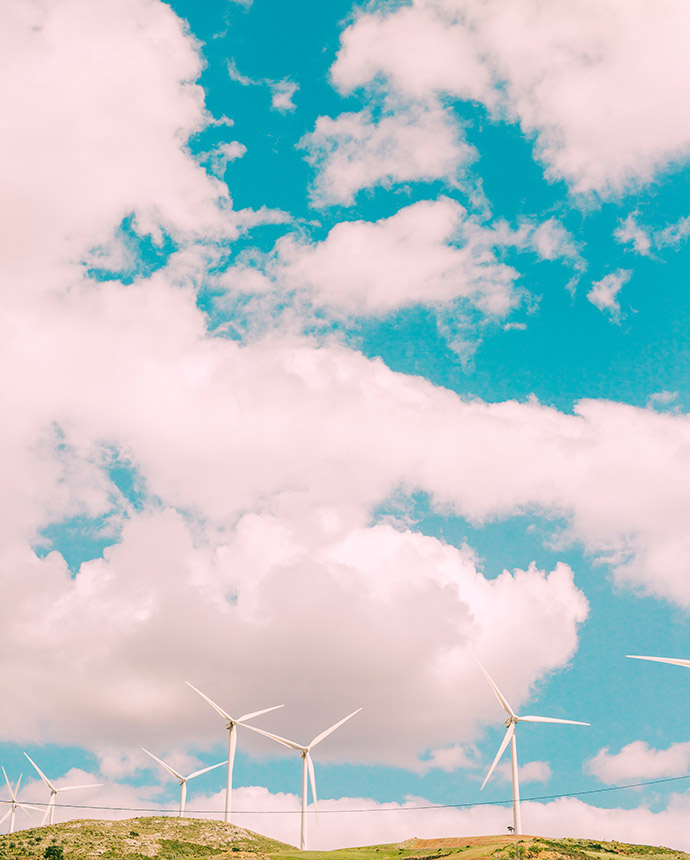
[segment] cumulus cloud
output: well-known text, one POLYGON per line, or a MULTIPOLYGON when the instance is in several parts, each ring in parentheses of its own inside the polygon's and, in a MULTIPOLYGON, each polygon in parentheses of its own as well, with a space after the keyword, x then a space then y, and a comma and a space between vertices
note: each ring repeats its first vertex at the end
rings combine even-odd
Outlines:
POLYGON ((340 320, 347 317, 381 316, 419 304, 437 311, 442 326, 459 307, 478 309, 484 316, 495 319, 507 316, 527 295, 519 284, 520 273, 504 259, 510 254, 532 254, 541 260, 561 260, 578 276, 585 266, 572 236, 553 217, 541 223, 523 218, 513 227, 507 221, 484 222, 448 197, 407 205, 392 216, 375 221, 340 221, 317 243, 298 233, 280 238, 271 253, 247 251, 217 279, 218 286, 227 292, 218 302, 220 307, 232 306, 241 296, 253 303, 253 313, 259 321, 269 317, 266 308, 271 306, 278 319, 291 307, 306 323, 311 322, 310 311, 340 320))
MULTIPOLYGON (((338 345, 275 332, 246 344, 210 334, 193 286, 205 248, 189 238, 231 238, 239 225, 286 219, 266 212, 230 216, 228 189, 191 158, 185 142, 206 123, 197 46, 166 5, 122 0, 95 14, 88 4, 68 0, 56 6, 9 6, 9 77, 29 82, 22 100, 8 93, 8 171, 19 154, 33 153, 12 178, 5 264, 11 294, 0 322, 1 387, 14 419, 0 425, 3 485, 10 500, 0 519, 0 557, 4 600, 0 612, 2 739, 79 743, 94 751, 110 781, 141 767, 140 743, 167 754, 184 734, 189 748, 213 746, 223 726, 183 683, 187 677, 224 704, 244 711, 285 702, 269 726, 287 735, 312 735, 361 704, 365 711, 319 750, 324 760, 392 763, 415 770, 462 766, 496 704, 468 654, 475 649, 517 708, 535 685, 572 660, 589 606, 567 565, 544 571, 532 563, 490 579, 478 568, 473 552, 377 519, 374 512, 391 497, 422 491, 432 507, 480 523, 527 512, 564 517, 569 537, 612 566, 619 580, 688 607, 687 473, 688 417, 584 401, 569 415, 537 404, 470 401, 338 345), (135 268, 116 230, 133 212, 133 232, 170 233, 185 246, 152 277, 95 283, 71 264, 99 257, 108 267, 135 268), (85 523, 103 545, 69 566, 59 532, 74 520, 85 523), (412 686, 419 695, 390 732, 390 709, 412 686), (117 482, 116 471, 126 472, 133 486, 117 482), (54 147, 31 148, 50 134, 54 147), (126 44, 132 63, 120 62, 126 44)), ((397 305, 466 296, 490 313, 503 313, 514 299, 513 276, 495 252, 497 231, 479 225, 448 200, 408 207, 393 218, 339 225, 317 246, 281 245, 277 263, 322 302, 377 311, 392 300, 376 286, 386 261, 399 255, 408 265, 388 287, 397 305), (335 278, 331 266, 340 259, 369 292, 335 278), (357 244, 383 250, 369 269, 351 251, 357 244)), ((468 151, 436 101, 388 115, 354 115, 352 159, 339 125, 323 145, 337 144, 321 175, 343 156, 342 174, 332 173, 322 192, 341 202, 378 183, 455 176, 468 151), (371 166, 390 147, 396 158, 371 166)), ((577 250, 556 222, 508 231, 498 245, 535 249, 541 258, 573 257, 577 250)), ((535 827, 563 825, 627 827, 628 813, 608 819, 584 805, 531 807, 535 827)), ((430 831, 486 826, 499 818, 441 818, 428 817, 430 831)), ((645 826, 676 825, 673 811, 635 818, 637 839, 645 826)), ((111 805, 136 805, 145 790, 112 788, 111 805)), ((241 737, 250 756, 273 755, 259 738, 241 737)), ((398 837, 402 813, 394 803, 387 812, 398 837)), ((361 841, 380 841, 386 828, 376 823, 361 841)), ((480 80, 468 96, 489 99, 480 80)), ((240 153, 229 143, 218 162, 240 153)), ((260 272, 251 288, 269 290, 260 272)), ((327 838, 344 840, 342 827, 327 838)))
POLYGON ((678 398, 678 391, 674 391, 662 390, 657 392, 653 392, 647 399, 647 406, 650 408, 665 409, 673 407, 678 398))
MULTIPOLYGON (((40 738, 84 743, 107 751, 154 725, 159 739, 173 739, 179 716, 191 720, 200 703, 186 697, 185 678, 223 701, 241 689, 243 710, 286 702, 275 730, 302 735, 304 713, 311 713, 313 734, 362 703, 366 709, 323 753, 416 765, 420 732, 432 749, 472 740, 495 704, 467 654, 473 646, 517 708, 534 681, 571 660, 588 606, 564 564, 547 575, 533 567, 489 580, 480 575, 470 551, 388 525, 371 525, 372 510, 396 493, 423 490, 435 506, 479 522, 537 509, 567 518, 571 537, 614 568, 619 580, 690 606, 685 570, 690 553, 686 535, 688 418, 613 403, 583 402, 571 416, 537 404, 468 402, 421 379, 404 376, 347 349, 271 337, 247 346, 209 335, 191 290, 168 284, 163 273, 127 287, 110 281, 15 314, 2 342, 3 391, 16 406, 17 422, 3 424, 4 481, 13 503, 2 518, 2 566, 7 574, 1 622, 4 685, 11 690, 3 724, 5 739, 40 738), (72 576, 58 551, 39 559, 31 547, 44 526, 75 516, 122 518, 120 540, 72 576), (137 473, 146 503, 139 513, 114 485, 107 469, 113 451, 137 473), (388 703, 411 685, 438 710, 407 709, 394 738, 389 731, 388 703), (70 683, 53 672, 54 660, 73 666, 70 683), (232 691, 217 686, 229 673, 236 681, 232 691), (348 625, 331 623, 349 605, 348 625), (474 694, 455 702, 458 683, 474 694), (52 701, 50 715, 37 707, 37 699, 52 701), (111 343, 125 341, 128 350, 114 353, 111 343), (506 653, 503 636, 520 645, 506 653)), ((217 729, 212 719, 189 740, 208 741, 217 729)))
POLYGON ((453 16, 429 13, 435 4, 415 4, 400 9, 392 14, 378 13, 363 14, 343 32, 337 60, 331 71, 334 84, 344 92, 368 85, 380 75, 388 79, 396 89, 414 99, 422 99, 434 93, 449 92, 459 98, 486 101, 493 100, 491 76, 479 53, 477 43, 468 29, 453 21, 453 16))
POLYGON ((680 118, 690 75, 685 43, 690 14, 683 0, 672 0, 653 10, 641 0, 608 0, 604 4, 537 1, 419 0, 408 7, 387 12, 363 12, 343 34, 340 53, 332 71, 334 82, 345 92, 383 77, 391 89, 417 99, 445 94, 484 102, 496 114, 519 121, 526 134, 536 137, 535 151, 550 178, 566 180, 575 192, 619 193, 637 183, 650 181, 657 173, 690 153, 690 120, 680 118))
POLYGON ((586 765, 587 770, 608 785, 642 780, 681 776, 687 773, 690 766, 690 743, 676 743, 664 750, 658 750, 651 747, 645 742, 638 740, 625 746, 616 754, 611 754, 608 748, 603 748, 586 765))
POLYGON ((650 257, 652 250, 659 251, 669 247, 676 249, 690 236, 690 216, 682 218, 677 221, 662 228, 653 229, 640 224, 635 213, 631 213, 620 224, 614 233, 616 240, 623 244, 630 244, 635 252, 650 257))
POLYGON ((326 116, 319 117, 314 130, 302 139, 302 146, 307 150, 309 162, 318 170, 313 185, 313 202, 318 205, 351 204, 360 190, 381 185, 387 186, 414 181, 427 182, 441 178, 451 184, 457 181, 461 167, 473 159, 474 151, 462 138, 459 128, 436 102, 424 104, 409 103, 399 107, 391 106, 377 119, 369 108, 357 113, 344 113, 334 119, 326 116))
POLYGON ((615 240, 623 244, 630 244, 637 253, 644 255, 649 255, 652 247, 652 242, 648 231, 641 227, 637 221, 634 214, 630 214, 619 225, 614 233, 615 240))
POLYGON ((101 9, 83 0, 68 0, 58 4, 4 4, 2 34, 6 74, 1 85, 6 128, 0 172, 4 191, 4 215, 0 224, 4 278, 8 291, 31 292, 66 284, 75 274, 69 267, 91 248, 107 241, 125 217, 134 215, 134 228, 141 233, 150 233, 159 241, 164 230, 178 237, 201 233, 229 236, 235 232, 227 188, 198 165, 186 150, 186 140, 207 123, 203 90, 195 82, 202 69, 195 41, 167 5, 140 0, 118 0, 101 9))
POLYGON ((587 299, 598 308, 602 311, 610 314, 612 318, 618 320, 620 313, 620 306, 617 299, 618 294, 622 288, 628 281, 632 273, 630 270, 624 270, 620 269, 615 272, 609 274, 605 276, 600 280, 593 283, 592 288, 587 294, 587 299))
MULTIPOLYGON (((180 516, 169 511, 132 516, 104 558, 83 564, 76 577, 70 577, 57 552, 42 560, 26 558, 3 619, 3 647, 24 638, 25 646, 4 661, 5 683, 17 690, 2 726, 4 739, 81 743, 111 762, 113 748, 127 748, 135 737, 148 748, 167 749, 186 725, 186 743, 208 743, 218 736, 218 720, 183 683, 187 677, 227 707, 248 710, 285 702, 285 710, 271 716, 270 725, 287 737, 315 733, 360 705, 366 710, 319 751, 321 756, 337 760, 380 761, 414 768, 425 746, 476 737, 482 717, 496 706, 468 652, 471 647, 485 654, 502 678, 507 670, 494 630, 515 638, 525 616, 531 618, 535 636, 521 638, 522 672, 511 672, 506 688, 515 701, 525 699, 534 680, 568 661, 576 648, 578 627, 587 615, 587 602, 573 584, 572 572, 562 565, 548 575, 533 568, 487 581, 463 552, 434 539, 382 525, 333 535, 327 517, 320 532, 268 516, 246 515, 224 540, 200 542, 180 516), (416 700, 395 716, 396 732, 390 733, 391 703, 403 699, 413 686, 416 700), (72 667, 69 682, 54 673, 48 654, 72 667), (333 624, 343 604, 348 606, 347 623, 333 624), (36 697, 52 702, 49 715, 36 707, 36 697), (232 691, 217 685, 225 677, 233 677, 232 691), (455 691, 459 683, 467 694, 458 702, 455 691)), ((264 739, 241 738, 253 754, 268 753, 264 739)))
POLYGON ((296 107, 292 99, 299 88, 295 82, 288 80, 273 80, 269 78, 254 79, 242 74, 233 60, 227 62, 228 73, 231 80, 243 86, 252 86, 267 87, 271 94, 271 105, 273 109, 282 112, 292 112, 296 107))
POLYGON ((271 83, 271 104, 274 109, 283 112, 290 112, 295 110, 296 106, 293 101, 293 97, 299 88, 297 84, 291 81, 280 81, 271 83))
MULTIPOLYGON (((531 761, 519 766, 519 778, 520 784, 532 782, 546 783, 550 780, 552 773, 551 767, 547 762, 541 761, 531 761)), ((501 777, 506 781, 510 781, 512 777, 511 765, 508 761, 497 766, 495 773, 501 777)))
POLYGON ((438 305, 460 298, 467 298, 487 314, 504 315, 518 302, 518 291, 515 285, 518 273, 499 259, 495 250, 502 238, 470 216, 462 206, 446 197, 435 201, 423 201, 404 208, 392 217, 375 222, 342 222, 334 227, 323 242, 313 245, 286 239, 277 246, 278 272, 291 285, 307 287, 314 303, 356 314, 381 314, 412 304, 438 305))
POLYGON ((449 773, 459 769, 471 769, 479 766, 478 751, 475 746, 466 746, 455 744, 450 746, 437 748, 431 751, 429 756, 419 760, 416 767, 416 771, 423 774, 435 768, 449 773))
MULTIPOLYGON (((431 803, 425 797, 407 797, 403 802, 379 803, 369 798, 348 796, 338 799, 319 799, 319 826, 309 804, 307 822, 309 845, 313 850, 330 850, 342 847, 400 842, 410 838, 427 839, 467 837, 504 832, 511 815, 509 806, 476 806, 464 809, 449 808, 431 803)), ((663 844, 677 850, 688 850, 687 817, 690 807, 686 794, 672 795, 665 809, 656 812, 644 806, 632 809, 599 807, 571 798, 564 798, 547 803, 521 802, 524 829, 548 838, 587 838, 653 845, 663 844)), ((299 762, 296 762, 293 783, 272 789, 252 785, 237 787, 233 800, 233 823, 289 844, 297 844, 300 829, 299 762)), ((175 809, 177 798, 162 799, 159 787, 136 787, 113 783, 78 796, 85 805, 121 807, 124 811, 98 809, 98 818, 127 818, 133 816, 126 808, 135 807, 136 815, 157 814, 175 809)), ((221 819, 225 792, 209 790, 208 784, 197 787, 190 783, 187 810, 196 817, 221 819)), ((45 786, 37 780, 26 785, 20 798, 31 803, 45 802, 45 786)), ((94 817, 94 809, 62 809, 56 808, 56 821, 94 817)), ((74 771, 69 774, 70 782, 93 777, 74 771)), ((17 818, 18 826, 30 826, 31 822, 17 818)), ((316 775, 318 787, 319 766, 316 762, 316 775)))

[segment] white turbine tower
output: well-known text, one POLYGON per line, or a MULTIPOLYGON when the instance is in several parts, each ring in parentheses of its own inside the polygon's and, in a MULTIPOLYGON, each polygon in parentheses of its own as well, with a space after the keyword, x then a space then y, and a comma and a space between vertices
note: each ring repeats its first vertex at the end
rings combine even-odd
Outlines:
POLYGON ((180 800, 179 817, 183 817, 186 797, 186 785, 187 781, 201 775, 225 764, 226 760, 212 766, 201 769, 194 772, 185 777, 169 765, 149 751, 144 748, 141 749, 157 762, 168 772, 178 780, 181 787, 180 796, 180 800))
POLYGON ((511 747, 512 788, 513 798, 513 825, 514 833, 519 836, 522 832, 521 826, 518 769, 515 730, 518 722, 559 723, 581 725, 591 725, 587 723, 563 719, 529 715, 524 717, 516 714, 497 686, 481 664, 477 661, 481 670, 487 679, 498 700, 508 715, 505 724, 507 731, 481 788, 482 791, 509 743, 511 747))
POLYGON ((16 809, 20 808, 30 816, 29 810, 42 811, 37 807, 23 804, 18 801, 17 796, 22 778, 21 774, 14 789, 13 789, 3 766, 2 770, 10 795, 10 801, 1 801, 10 804, 10 808, 0 820, 0 826, 9 816, 9 833, 13 833, 15 821, 16 809))
POLYGON ((314 767, 311 755, 311 750, 329 735, 363 709, 358 709, 316 736, 308 745, 303 745, 253 726, 246 727, 300 753, 303 761, 302 774, 302 795, 300 841, 300 850, 306 849, 306 814, 308 785, 307 784, 307 773, 310 781, 315 813, 317 810, 317 800, 314 767))
POLYGON ((102 784, 95 784, 72 786, 68 786, 57 788, 46 776, 32 759, 31 759, 25 751, 24 754, 41 778, 50 791, 50 799, 41 824, 45 825, 47 818, 50 826, 54 823, 54 814, 56 797, 59 792, 73 790, 102 786, 102 784))
POLYGON ((237 741, 236 726, 245 724, 245 721, 277 709, 284 706, 280 705, 250 713, 234 718, 201 691, 190 683, 185 682, 197 693, 226 721, 226 727, 229 733, 228 740, 228 762, 224 822, 230 823, 231 813, 231 801, 233 768, 237 741))

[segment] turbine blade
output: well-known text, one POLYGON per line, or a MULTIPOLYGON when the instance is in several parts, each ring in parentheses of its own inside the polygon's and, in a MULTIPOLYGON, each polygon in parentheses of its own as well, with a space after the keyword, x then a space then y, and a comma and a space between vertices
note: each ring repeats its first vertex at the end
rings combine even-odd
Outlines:
POLYGON ((15 800, 18 793, 23 775, 24 774, 20 774, 20 776, 17 782, 14 792, 15 800))
POLYGON ((1 765, 2 772, 4 776, 8 789, 11 798, 14 800, 14 794, 9 780, 3 765, 2 767, 1 765))
POLYGON ((159 758, 149 751, 144 748, 141 749, 146 753, 162 766, 168 772, 179 780, 184 780, 185 777, 159 758))
POLYGON ((493 762, 482 785, 480 790, 483 790, 507 746, 511 740, 515 732, 515 724, 511 723, 501 744, 493 762))
POLYGON ((83 789, 94 787, 100 787, 104 784, 90 784, 86 785, 67 786, 55 789, 56 792, 60 792, 72 790, 83 789))
POLYGON ((228 763, 228 759, 214 765, 194 772, 189 775, 186 779, 188 780, 203 774, 224 765, 228 763))
POLYGON ((250 724, 245 724, 245 727, 250 730, 270 738, 279 743, 290 748, 301 752, 305 750, 304 746, 272 733, 268 732, 250 724))
POLYGON ((25 751, 24 753, 25 757, 27 758, 39 775, 43 781, 49 788, 51 791, 55 791, 56 789, 54 785, 51 782, 32 759, 28 755, 25 751))
POLYGON ((202 692, 188 681, 185 683, 201 696, 217 713, 229 722, 236 722, 228 713, 202 692))
POLYGON ((285 706, 281 704, 282 705, 275 706, 265 709, 253 712, 243 715, 236 720, 237 723, 242 723, 247 720, 257 717, 261 715, 275 710, 285 706))
POLYGON ((12 810, 11 806, 2 818, 0 818, 0 825, 5 822, 10 815, 11 815, 12 810))
POLYGON ((690 668, 690 660, 682 659, 647 656, 635 655, 625 655, 627 658, 645 660, 672 664, 690 668))
POLYGON ((477 658, 475 656, 475 659, 480 669, 486 678, 498 700, 506 712, 512 717, 517 716, 510 705, 486 670, 484 668, 477 658))
POLYGON ((309 749, 312 748, 323 740, 338 728, 362 710, 361 707, 356 710, 329 728, 322 732, 313 739, 309 745, 309 749))
POLYGON ((590 726, 591 724, 586 722, 576 721, 564 719, 545 717, 528 715, 530 716, 520 716, 518 720, 522 721, 544 723, 558 723, 590 726))
POLYGON ((318 822, 318 812, 316 787, 314 767, 312 759, 309 753, 307 753, 306 757, 312 794, 313 803, 317 824, 318 822))

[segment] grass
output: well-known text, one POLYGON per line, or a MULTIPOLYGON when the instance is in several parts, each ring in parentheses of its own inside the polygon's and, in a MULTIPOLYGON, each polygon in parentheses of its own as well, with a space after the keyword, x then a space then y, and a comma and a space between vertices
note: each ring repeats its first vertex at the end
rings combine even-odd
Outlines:
MULTIPOLYGON (((217 821, 160 817, 147 817, 120 821, 79 820, 46 827, 35 828, 0 837, 0 860, 43 860, 47 848, 61 849, 63 860, 444 860, 515 860, 513 837, 493 836, 427 840, 411 839, 399 844, 389 844, 331 851, 303 851, 244 829, 217 821)), ((527 836, 520 839, 520 860, 662 860, 690 860, 690 854, 666 848, 605 841, 569 839, 550 839, 527 836)))

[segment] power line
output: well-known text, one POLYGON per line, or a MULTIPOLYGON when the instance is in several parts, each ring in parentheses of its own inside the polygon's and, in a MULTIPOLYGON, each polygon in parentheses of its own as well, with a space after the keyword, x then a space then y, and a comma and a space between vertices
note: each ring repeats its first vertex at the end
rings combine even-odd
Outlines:
MULTIPOLYGON (((378 807, 347 809, 320 809, 319 815, 332 814, 375 813, 398 812, 467 808, 485 806, 512 805, 511 799, 450 804, 431 804, 411 806, 378 807)), ((686 780, 690 780, 690 774, 682 776, 663 778, 647 781, 558 794, 532 796, 523 798, 522 802, 548 801, 557 799, 607 793, 686 780)), ((170 808, 144 807, 125 807, 67 804, 56 804, 55 808, 103 811, 141 812, 154 812, 162 815, 179 813, 179 807, 170 808)), ((296 814, 300 810, 277 810, 265 809, 249 810, 233 809, 233 815, 270 815, 296 814)), ((198 815, 221 815, 223 810, 214 809, 212 810, 189 810, 198 815)), ((35 805, 46 807, 49 803, 30 801, 35 805)), ((0 800, 0 803, 9 803, 12 801, 0 800)), ((315 811, 311 809, 307 812, 312 815, 315 811)))

